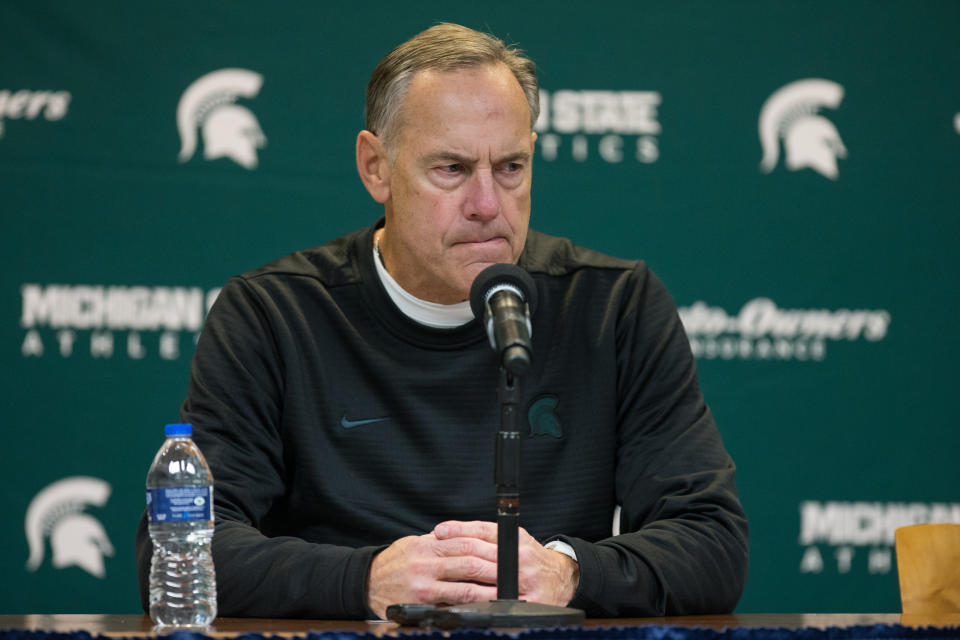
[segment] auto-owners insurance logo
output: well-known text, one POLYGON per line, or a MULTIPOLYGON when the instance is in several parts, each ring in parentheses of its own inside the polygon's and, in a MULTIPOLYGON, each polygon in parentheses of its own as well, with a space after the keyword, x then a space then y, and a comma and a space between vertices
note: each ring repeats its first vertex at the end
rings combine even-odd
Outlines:
POLYGON ((731 360, 780 360, 822 361, 827 357, 827 342, 881 341, 886 337, 892 318, 889 311, 882 309, 870 309, 782 308, 770 298, 759 297, 746 302, 736 314, 732 315, 722 308, 699 301, 678 310, 694 354, 697 358, 731 360))
POLYGON ((59 121, 67 115, 72 93, 65 91, 30 90, 24 89, 16 90, 0 89, 0 140, 4 137, 6 129, 5 121, 13 121, 22 120, 31 121, 36 120, 42 115, 46 121, 59 121))
POLYGON ((656 162, 659 157, 659 135, 662 129, 658 119, 658 109, 661 103, 661 93, 654 91, 560 90, 540 90, 540 114, 534 128, 538 135, 537 145, 542 159, 548 162, 563 160, 585 162, 597 160, 609 163, 637 162, 647 164, 656 162))

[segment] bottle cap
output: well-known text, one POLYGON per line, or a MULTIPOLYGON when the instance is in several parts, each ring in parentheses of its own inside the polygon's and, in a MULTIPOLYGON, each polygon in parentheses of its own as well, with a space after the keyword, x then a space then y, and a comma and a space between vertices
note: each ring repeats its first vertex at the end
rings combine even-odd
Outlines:
POLYGON ((192 436, 192 424, 186 423, 177 423, 175 424, 169 424, 165 425, 165 434, 167 437, 178 436, 192 436))

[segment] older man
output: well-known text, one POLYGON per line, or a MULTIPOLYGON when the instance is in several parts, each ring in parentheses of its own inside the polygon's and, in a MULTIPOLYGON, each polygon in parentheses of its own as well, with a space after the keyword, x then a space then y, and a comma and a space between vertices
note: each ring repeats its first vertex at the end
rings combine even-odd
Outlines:
MULTIPOLYGON (((422 32, 387 55, 374 71, 368 89, 366 130, 357 137, 356 160, 361 180, 386 213, 379 223, 317 248, 301 251, 227 282, 209 317, 194 358, 190 388, 181 413, 210 462, 216 480, 214 553, 221 616, 382 617, 388 604, 403 602, 460 604, 496 598, 496 548, 492 447, 498 423, 496 358, 466 302, 475 275, 493 263, 517 263, 533 276, 541 303, 533 319, 534 358, 523 397, 524 436, 519 583, 521 599, 583 608, 592 616, 685 614, 730 611, 741 594, 747 567, 747 526, 734 486, 734 470, 698 386, 693 358, 670 296, 642 262, 611 258, 528 229, 538 90, 532 62, 494 37, 446 23, 422 32), (618 533, 610 529, 617 505, 622 507, 618 533)), ((150 547, 143 520, 137 537, 143 600, 150 547)))

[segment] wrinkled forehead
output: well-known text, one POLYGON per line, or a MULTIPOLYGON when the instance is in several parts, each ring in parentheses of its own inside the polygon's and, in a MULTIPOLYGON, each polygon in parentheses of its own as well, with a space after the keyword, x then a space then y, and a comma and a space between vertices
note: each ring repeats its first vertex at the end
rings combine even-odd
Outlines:
POLYGON ((428 69, 417 72, 411 80, 401 105, 400 115, 403 126, 416 126, 428 121, 438 124, 448 124, 485 118, 495 124, 502 120, 516 120, 523 123, 529 133, 529 106, 522 88, 507 66, 492 64, 448 71, 444 70, 428 69))
POLYGON ((407 97, 409 93, 419 87, 442 87, 454 85, 476 87, 478 82, 483 82, 486 87, 498 87, 507 96, 518 105, 523 104, 524 109, 529 109, 526 95, 520 82, 510 69, 504 63, 496 62, 459 67, 450 69, 436 68, 421 69, 412 75, 407 88, 407 97))

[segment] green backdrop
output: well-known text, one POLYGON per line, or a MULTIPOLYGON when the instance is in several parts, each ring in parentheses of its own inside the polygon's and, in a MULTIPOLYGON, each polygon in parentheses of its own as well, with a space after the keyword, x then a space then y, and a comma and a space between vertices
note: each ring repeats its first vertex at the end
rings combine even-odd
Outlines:
POLYGON ((364 86, 376 62, 394 45, 439 20, 460 22, 521 44, 537 62, 546 99, 535 168, 533 227, 618 256, 646 259, 676 298, 699 360, 702 385, 739 470, 738 481, 752 527, 751 575, 738 612, 899 611, 893 529, 912 522, 960 521, 955 425, 960 209, 960 3, 954 1, 483 3, 474 8, 444 8, 436 3, 6 2, 0 5, 0 249, 0 360, 3 406, 3 458, 0 607, 4 613, 138 611, 133 544, 148 465, 185 393, 191 352, 207 304, 227 277, 374 221, 381 213, 355 175, 352 146, 363 121, 364 86), (197 148, 184 148, 176 117, 182 99, 197 148))

